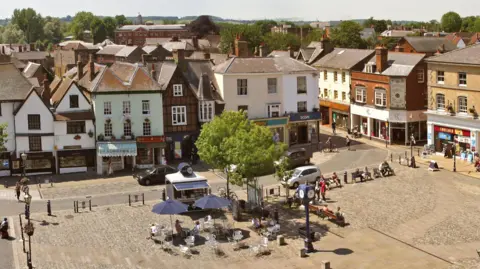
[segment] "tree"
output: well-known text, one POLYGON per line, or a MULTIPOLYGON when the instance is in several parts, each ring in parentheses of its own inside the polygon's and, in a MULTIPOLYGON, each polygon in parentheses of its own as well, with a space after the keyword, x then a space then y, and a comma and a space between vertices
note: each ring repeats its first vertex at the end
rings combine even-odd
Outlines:
POLYGON ((296 35, 288 33, 287 34, 279 33, 268 33, 264 38, 264 40, 267 46, 270 50, 286 50, 290 47, 295 50, 299 50, 301 43, 300 38, 296 35))
POLYGON ((57 18, 46 17, 45 20, 46 22, 43 28, 44 35, 47 40, 54 43, 59 42, 63 39, 62 26, 62 25, 61 21, 57 18))
POLYGON ((6 123, 2 123, 4 124, 0 124, 0 152, 5 151, 6 149, 6 144, 8 141, 8 134, 7 130, 8 124, 6 123))
POLYGON ((261 35, 261 31, 260 27, 255 25, 241 24, 223 24, 220 31, 221 41, 220 50, 224 53, 229 53, 234 44, 235 39, 237 34, 240 34, 248 43, 250 50, 253 51, 253 48, 260 45, 261 42, 263 42, 263 36, 261 35))
POLYGON ((459 14, 451 11, 451 12, 446 13, 442 16, 441 20, 441 24, 444 31, 449 32, 456 32, 460 31, 462 24, 462 20, 459 14))
POLYGON ((112 38, 116 35, 114 35, 115 31, 116 27, 117 27, 115 19, 111 17, 104 17, 103 19, 103 23, 105 28, 106 34, 107 37, 112 38))
POLYGON ((196 34, 197 36, 202 37, 209 34, 217 34, 219 33, 219 29, 217 25, 211 20, 209 16, 205 15, 202 15, 197 18, 188 25, 188 28, 191 32, 196 34))
POLYGON ((33 42, 43 37, 43 29, 44 23, 43 19, 40 14, 37 14, 36 11, 31 8, 25 9, 15 9, 13 14, 11 23, 16 24, 23 32, 28 43, 33 42))
POLYGON ((119 27, 126 25, 129 25, 134 24, 123 15, 116 15, 115 18, 116 26, 119 27))
POLYGON ((480 32, 480 17, 477 17, 477 18, 474 23, 473 28, 472 26, 471 32, 480 32))
POLYGON ((323 30, 319 29, 313 29, 304 39, 302 42, 304 44, 308 44, 312 42, 313 41, 319 41, 322 39, 324 32, 323 30))
POLYGON ((8 44, 19 43, 24 43, 25 41, 25 37, 23 32, 19 27, 18 25, 10 23, 5 27, 4 28, 2 35, 2 40, 3 42, 8 44))
POLYGON ((276 21, 272 20, 259 20, 261 21, 256 21, 254 25, 259 26, 263 36, 271 32, 271 28, 278 25, 276 21))
POLYGON ((474 27, 475 22, 477 18, 474 16, 467 16, 469 17, 462 18, 462 22, 461 31, 464 32, 472 32, 472 31, 474 27))
POLYGON ((105 40, 107 36, 107 33, 106 28, 103 21, 99 18, 98 17, 94 17, 94 18, 90 25, 90 29, 92 36, 94 45, 101 42, 105 40))
POLYGON ((91 12, 87 12, 81 11, 83 12, 78 12, 73 19, 70 25, 70 31, 74 37, 74 38, 79 40, 83 39, 83 32, 86 30, 91 30, 91 24, 94 20, 95 22, 95 17, 91 12))
POLYGON ((348 48, 366 48, 366 42, 361 38, 361 34, 362 28, 359 24, 353 21, 344 21, 339 24, 339 26, 333 29, 331 33, 331 40, 335 47, 348 48))
MULTIPOLYGON (((288 158, 282 158, 275 167, 275 176, 280 182, 286 180, 287 180, 292 177, 293 173, 293 170, 289 169, 289 162, 290 162, 288 158)), ((289 193, 289 189, 290 189, 288 185, 285 185, 285 192, 288 199, 289 193)))
POLYGON ((368 28, 374 27, 376 33, 380 33, 386 30, 387 30, 388 22, 385 20, 376 20, 372 17, 371 17, 363 22, 363 27, 368 28))

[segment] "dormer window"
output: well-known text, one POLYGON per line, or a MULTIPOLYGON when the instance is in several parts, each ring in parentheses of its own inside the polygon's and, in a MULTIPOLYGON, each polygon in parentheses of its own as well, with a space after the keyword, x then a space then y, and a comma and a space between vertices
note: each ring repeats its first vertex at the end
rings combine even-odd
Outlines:
POLYGON ((376 71, 376 65, 372 63, 368 63, 365 67, 366 68, 365 71, 367 73, 375 73, 376 71))

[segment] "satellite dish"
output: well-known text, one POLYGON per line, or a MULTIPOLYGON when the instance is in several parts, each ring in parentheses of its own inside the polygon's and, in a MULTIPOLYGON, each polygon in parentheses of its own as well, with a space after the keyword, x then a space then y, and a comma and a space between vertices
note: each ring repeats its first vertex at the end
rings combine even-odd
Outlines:
POLYGON ((180 163, 178 167, 178 170, 183 174, 181 175, 188 176, 192 176, 193 174, 193 168, 189 165, 191 164, 185 163, 180 163))

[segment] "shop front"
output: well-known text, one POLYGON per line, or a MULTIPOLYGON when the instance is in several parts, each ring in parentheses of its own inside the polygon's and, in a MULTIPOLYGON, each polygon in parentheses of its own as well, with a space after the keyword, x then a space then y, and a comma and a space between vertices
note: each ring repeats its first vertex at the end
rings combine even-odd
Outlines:
POLYGON ((81 146, 64 146, 62 150, 57 150, 58 172, 59 174, 71 173, 86 172, 89 167, 95 167, 95 163, 96 149, 81 149, 81 146))
POLYGON ((11 174, 11 163, 10 152, 0 152, 0 176, 10 176, 11 174))
POLYGON ((104 174, 108 174, 108 170, 111 165, 112 171, 117 171, 127 169, 133 169, 136 164, 137 149, 137 145, 135 141, 111 141, 107 142, 97 142, 97 174, 101 175, 104 174))
MULTIPOLYGON (((56 169, 55 168, 55 159, 52 152, 25 152, 27 159, 25 163, 25 171, 27 175, 31 175, 50 174, 55 173, 56 169)), ((20 157, 12 160, 12 172, 15 174, 21 174, 23 171, 22 161, 20 157)), ((17 154, 20 155, 21 153, 17 154)))
POLYGON ((258 125, 265 126, 269 128, 272 132, 273 137, 274 141, 278 142, 282 142, 288 144, 288 136, 287 129, 288 121, 288 117, 275 117, 277 118, 272 118, 264 119, 252 120, 258 125))
POLYGON ((194 143, 199 134, 199 131, 193 131, 191 132, 185 132, 165 133, 165 140, 166 144, 165 149, 165 155, 166 163, 170 164, 176 161, 183 160, 191 160, 192 154, 195 148, 194 143))
POLYGON ((331 125, 334 121, 337 129, 347 130, 350 126, 349 120, 350 110, 350 106, 346 104, 329 101, 321 100, 320 103, 320 109, 322 120, 322 125, 327 125, 325 124, 331 125))
POLYGON ((289 133, 289 144, 290 146, 294 145, 312 143, 318 143, 319 139, 319 128, 321 120, 321 112, 303 112, 301 113, 293 113, 289 115, 288 131, 289 133))
POLYGON ((436 152, 442 152, 444 147, 448 146, 447 145, 455 143, 457 146, 457 155, 461 152, 468 151, 475 151, 475 146, 472 147, 471 134, 470 130, 466 130, 455 128, 451 128, 443 126, 434 125, 434 147, 436 152))
POLYGON ((165 155, 165 150, 166 144, 164 136, 141 136, 136 138, 137 144, 137 155, 136 160, 137 168, 144 169, 153 167, 155 165, 162 164, 166 164, 165 155))

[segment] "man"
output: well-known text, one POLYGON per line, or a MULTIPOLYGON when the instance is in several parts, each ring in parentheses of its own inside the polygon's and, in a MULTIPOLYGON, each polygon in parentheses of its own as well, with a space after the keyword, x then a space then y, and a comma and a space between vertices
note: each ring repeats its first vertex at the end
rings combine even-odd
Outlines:
POLYGON ((17 199, 17 201, 20 201, 21 185, 20 181, 17 181, 15 186, 15 190, 17 199))
POLYGON ((326 142, 327 146, 329 147, 329 151, 332 152, 333 142, 332 144, 331 137, 329 137, 326 142))
POLYGON ((336 122, 332 122, 331 127, 332 125, 332 129, 333 135, 336 135, 336 122))
POLYGON ((322 180, 320 183, 320 188, 322 200, 325 202, 326 200, 325 196, 326 192, 326 184, 325 180, 322 180))
POLYGON ((8 239, 9 237, 8 231, 9 227, 8 221, 7 218, 4 218, 4 219, 0 225, 1 238, 4 239, 8 239))
POLYGON ((350 150, 350 143, 351 143, 350 139, 348 135, 346 135, 346 145, 348 150, 350 150))

